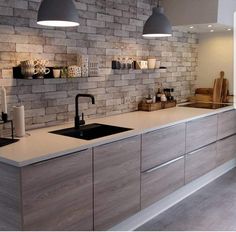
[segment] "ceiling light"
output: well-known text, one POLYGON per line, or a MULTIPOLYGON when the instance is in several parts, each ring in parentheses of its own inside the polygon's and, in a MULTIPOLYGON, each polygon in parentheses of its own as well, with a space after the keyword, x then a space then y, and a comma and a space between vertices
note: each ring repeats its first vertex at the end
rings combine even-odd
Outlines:
POLYGON ((192 29, 195 27, 193 26, 188 27, 191 29, 192 29))
POLYGON ((233 29, 229 28, 226 30, 230 31, 233 29))
POLYGON ((37 24, 45 26, 60 27, 72 27, 77 26, 79 25, 78 20, 79 22, 78 15, 78 11, 77 11, 75 6, 73 0, 43 0, 40 5, 38 13, 37 24))
POLYGON ((210 32, 214 32, 214 30, 210 30, 210 32))
POLYGON ((212 28, 212 25, 208 25, 208 28, 212 28))
POLYGON ((152 14, 148 19, 145 24, 143 30, 143 37, 149 38, 162 37, 167 37, 172 36, 172 27, 168 19, 164 14, 164 10, 162 6, 161 8, 160 1, 160 0, 158 2, 158 3, 157 7, 154 7, 153 10, 152 14))

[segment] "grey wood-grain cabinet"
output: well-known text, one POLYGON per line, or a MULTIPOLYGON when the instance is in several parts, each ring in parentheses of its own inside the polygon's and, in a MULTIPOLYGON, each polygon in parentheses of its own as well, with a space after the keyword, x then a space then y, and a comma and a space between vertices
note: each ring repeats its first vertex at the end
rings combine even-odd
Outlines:
POLYGON ((232 111, 228 111, 218 114, 218 139, 221 139, 231 135, 236 134, 236 110, 230 110, 232 111))
POLYGON ((143 209, 160 200, 164 197, 173 192, 184 185, 184 156, 182 156, 166 163, 149 170, 142 173, 141 178, 141 208, 143 209))
POLYGON ((22 230, 21 204, 21 196, 20 177, 20 173, 19 168, 9 165, 1 163, 0 164, 0 231, 13 231, 22 230))
POLYGON ((23 212, 24 230, 93 230, 93 202, 92 193, 93 189, 92 184, 92 150, 87 150, 81 152, 27 166, 22 169, 22 195, 23 203, 22 208, 23 212))
POLYGON ((216 168, 216 143, 214 143, 194 151, 186 155, 185 162, 185 182, 188 183, 212 170, 212 169, 216 168))
POLYGON ((218 166, 225 163, 226 162, 231 160, 235 158, 236 158, 236 135, 234 135, 229 137, 228 137, 224 139, 218 141, 217 144, 217 153, 216 160, 217 166, 218 166))
POLYGON ((217 115, 212 115, 214 116, 210 116, 188 122, 187 121, 186 130, 186 153, 188 153, 204 146, 214 142, 217 140, 217 125, 218 121, 217 119, 217 115))
POLYGON ((53 230, 93 230, 93 211, 92 158, 92 149, 83 151, 66 155, 65 156, 41 162, 20 168, 10 166, 1 163, 0 170, 1 177, 0 180, 0 230, 40 230, 44 231, 53 230))
POLYGON ((142 171, 144 171, 164 163, 181 156, 185 153, 185 123, 157 130, 149 133, 143 134, 142 139, 142 171))
POLYGON ((137 136, 96 147, 94 149, 94 230, 106 230, 130 216, 134 214, 140 210, 140 149, 141 137, 137 136))

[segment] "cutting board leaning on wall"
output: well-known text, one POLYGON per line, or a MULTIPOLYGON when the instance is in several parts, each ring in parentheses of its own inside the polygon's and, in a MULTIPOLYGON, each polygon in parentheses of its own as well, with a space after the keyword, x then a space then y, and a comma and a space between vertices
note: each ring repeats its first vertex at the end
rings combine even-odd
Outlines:
POLYGON ((219 102, 217 103, 227 102, 227 97, 229 94, 229 82, 225 77, 224 79, 225 73, 222 71, 221 70, 220 77, 221 78, 217 78, 214 83, 213 92, 213 102, 219 102))

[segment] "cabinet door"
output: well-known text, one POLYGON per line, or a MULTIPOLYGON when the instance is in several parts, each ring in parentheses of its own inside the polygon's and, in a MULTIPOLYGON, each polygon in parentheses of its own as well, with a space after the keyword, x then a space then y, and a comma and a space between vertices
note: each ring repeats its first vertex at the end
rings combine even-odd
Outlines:
POLYGON ((142 140, 142 172, 149 169, 181 156, 181 155, 185 154, 185 124, 181 124, 174 126, 154 131, 143 135, 142 140))
POLYGON ((142 173, 141 178, 141 207, 142 209, 156 202, 184 185, 184 157, 180 157, 176 159, 142 173))
POLYGON ((230 111, 224 112, 219 114, 218 117, 218 139, 221 139, 234 134, 236 133, 236 110, 232 110, 230 111))
POLYGON ((229 137, 224 139, 217 142, 217 159, 216 161, 218 166, 225 163, 226 162, 231 160, 235 158, 236 158, 236 135, 229 137))
POLYGON ((140 142, 141 138, 138 136, 93 148, 94 149, 94 226, 95 230, 105 230, 120 222, 140 210, 140 142))
POLYGON ((217 115, 212 115, 214 116, 205 117, 201 119, 194 120, 187 123, 186 134, 186 152, 190 152, 209 144, 215 142, 217 138, 217 115))
POLYGON ((16 167, 7 164, 1 163, 0 164, 0 231, 18 231, 22 230, 21 206, 20 181, 20 169, 16 167))
POLYGON ((186 183, 188 183, 197 178, 205 174, 210 171, 216 167, 216 143, 214 143, 209 145, 186 155, 185 172, 185 179, 186 183))
POLYGON ((22 194, 24 218, 24 230, 77 230, 93 230, 93 213, 92 208, 93 204, 92 191, 92 151, 89 150, 84 151, 43 162, 25 167, 22 170, 22 194))

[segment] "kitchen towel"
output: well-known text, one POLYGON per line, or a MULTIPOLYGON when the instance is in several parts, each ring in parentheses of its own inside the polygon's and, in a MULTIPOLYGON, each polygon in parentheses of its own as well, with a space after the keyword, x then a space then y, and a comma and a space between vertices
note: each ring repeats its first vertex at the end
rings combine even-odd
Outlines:
POLYGON ((24 137, 25 135, 25 116, 24 107, 23 105, 21 106, 14 106, 13 109, 13 119, 15 128, 16 136, 19 137, 24 137))

